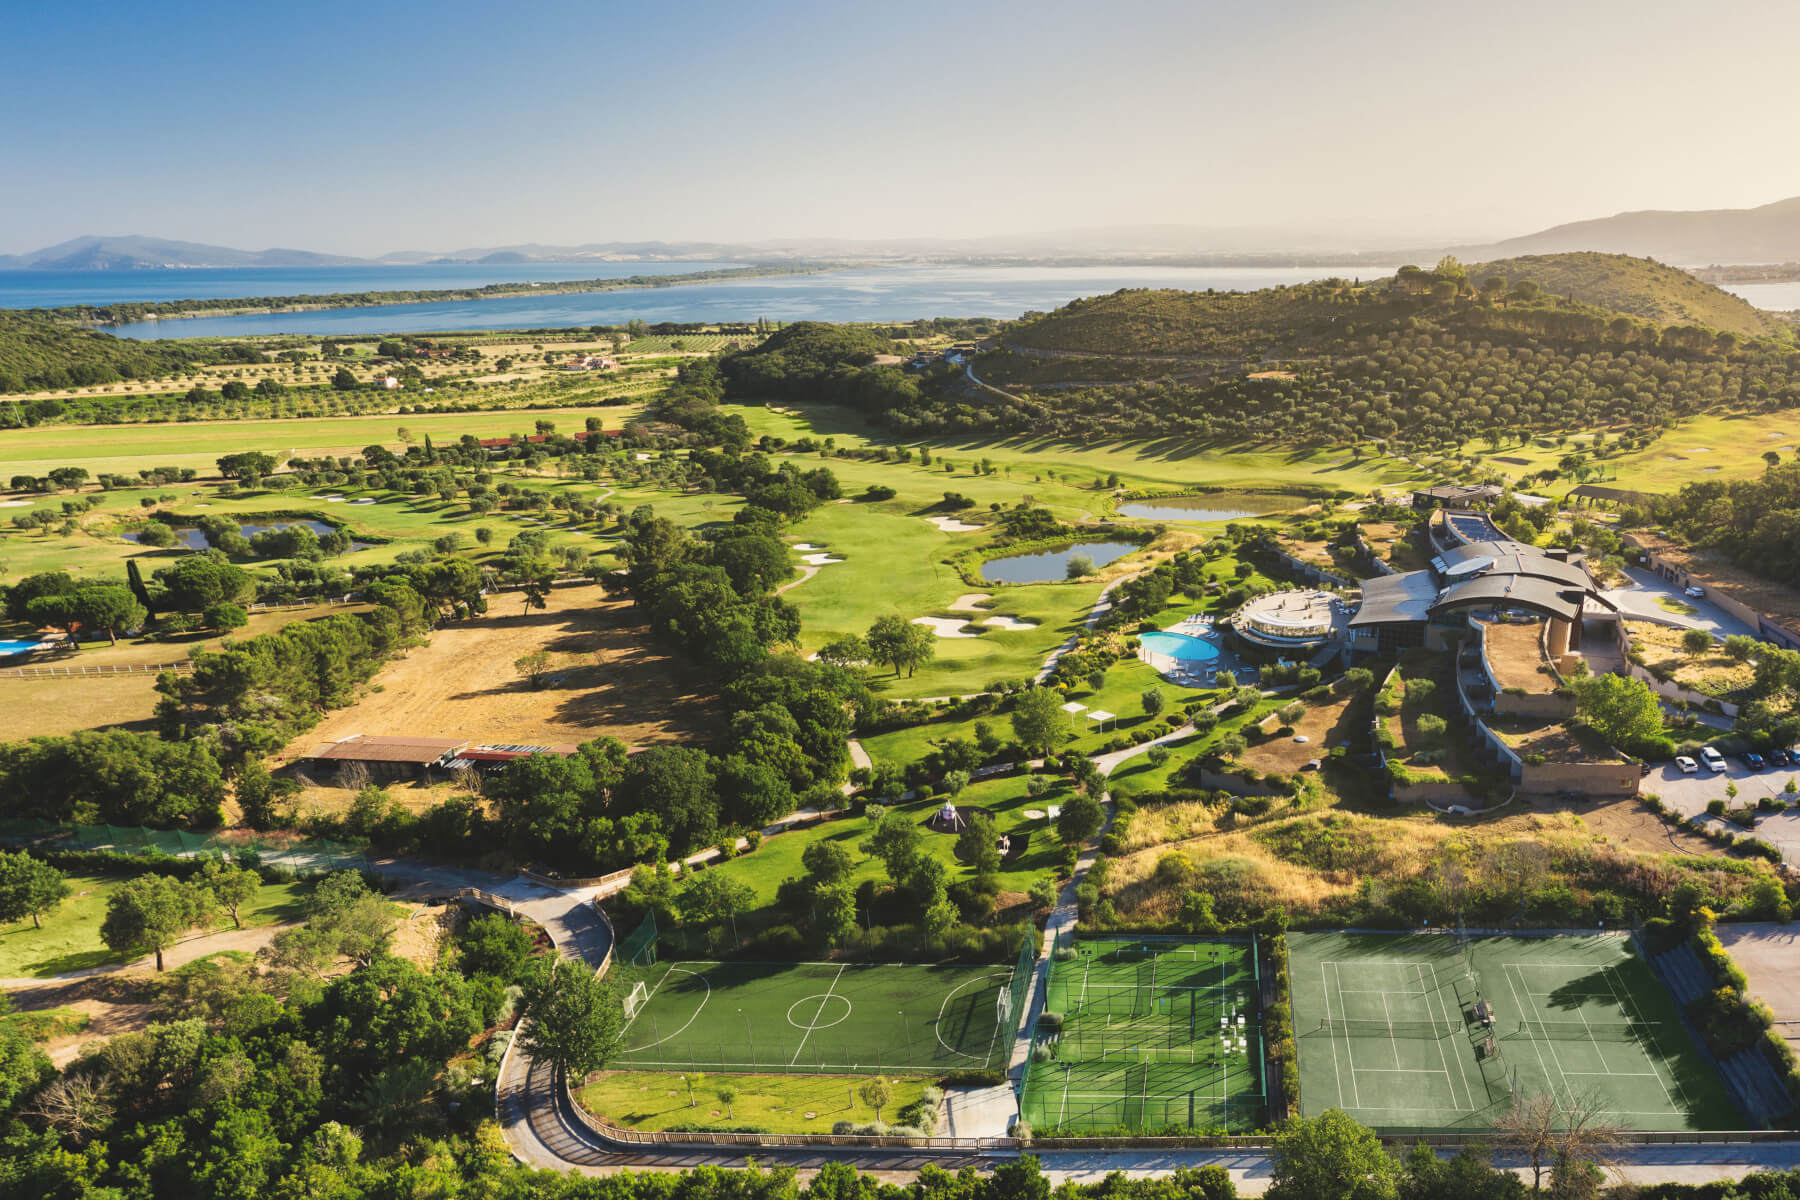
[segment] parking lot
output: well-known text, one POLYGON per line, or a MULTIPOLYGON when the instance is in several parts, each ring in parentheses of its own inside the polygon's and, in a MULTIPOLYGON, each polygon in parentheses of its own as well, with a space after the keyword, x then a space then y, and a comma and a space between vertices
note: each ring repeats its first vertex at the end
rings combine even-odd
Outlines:
MULTIPOLYGON (((1695 774, 1684 774, 1672 763, 1657 766, 1643 782, 1640 792, 1657 794, 1666 805, 1684 816, 1704 819, 1709 801, 1724 800, 1729 807, 1754 806, 1760 798, 1780 797, 1800 806, 1800 795, 1788 795, 1784 790, 1790 779, 1800 780, 1800 769, 1790 766, 1753 771, 1735 759, 1728 759, 1726 772, 1714 774, 1702 762, 1695 774), (1737 796, 1727 796, 1727 786, 1735 783, 1737 796)), ((1756 835, 1780 848, 1785 855, 1800 860, 1800 808, 1783 813, 1761 813, 1754 829, 1756 835)), ((1709 823, 1718 823, 1736 833, 1752 832, 1713 817, 1709 823)))

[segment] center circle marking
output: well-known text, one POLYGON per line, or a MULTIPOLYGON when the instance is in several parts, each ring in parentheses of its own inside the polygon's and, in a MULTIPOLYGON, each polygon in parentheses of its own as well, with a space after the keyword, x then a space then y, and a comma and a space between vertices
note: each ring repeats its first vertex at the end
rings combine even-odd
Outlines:
POLYGON ((848 1019, 852 1009, 851 1003, 846 997, 833 993, 822 993, 803 997, 792 1004, 787 1011, 787 1021, 796 1028, 809 1031, 832 1027, 848 1019), (814 1010, 813 1018, 810 1023, 803 1023, 796 1020, 794 1015, 796 1009, 812 1001, 820 1002, 814 1010), (835 1020, 822 1022, 818 1019, 824 1014, 827 1001, 836 1001, 842 1003, 843 1011, 835 1020))

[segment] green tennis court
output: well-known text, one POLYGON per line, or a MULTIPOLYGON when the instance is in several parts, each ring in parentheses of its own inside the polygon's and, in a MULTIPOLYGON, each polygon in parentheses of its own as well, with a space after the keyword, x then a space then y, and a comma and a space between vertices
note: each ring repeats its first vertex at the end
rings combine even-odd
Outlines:
POLYGON ((1365 1124, 1388 1129, 1488 1128, 1513 1106, 1513 1098, 1547 1091, 1564 1101, 1592 1097, 1606 1110, 1604 1120, 1630 1130, 1663 1131, 1739 1128, 1741 1119, 1719 1079, 1692 1042, 1672 998, 1625 935, 1480 936, 1321 934, 1290 934, 1290 969, 1303 1113, 1310 1116, 1338 1107, 1365 1124))
POLYGON ((1001 991, 1015 973, 1011 966, 687 961, 657 964, 642 972, 648 995, 627 1024, 625 1048, 610 1065, 625 1070, 807 1073, 825 1074, 1004 1069, 1010 1059, 1017 1017, 1002 1011, 1001 991))
POLYGON ((1261 1125, 1266 1108, 1257 970, 1253 947, 1246 941, 1140 937, 1081 940, 1057 946, 1021 1099, 1021 1117, 1036 1130, 1058 1129, 1087 1131, 1186 1129, 1245 1130, 1261 1125))

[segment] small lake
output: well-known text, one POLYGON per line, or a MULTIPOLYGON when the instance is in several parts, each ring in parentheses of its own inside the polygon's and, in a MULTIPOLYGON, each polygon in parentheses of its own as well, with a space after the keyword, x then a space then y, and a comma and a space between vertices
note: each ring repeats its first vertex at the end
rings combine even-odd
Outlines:
POLYGON ((1158 521, 1207 522, 1242 520, 1299 508, 1303 502, 1299 497, 1242 493, 1166 497, 1124 502, 1117 506, 1121 516, 1158 521))
MULTIPOLYGON (((245 538, 252 538, 257 534, 272 530, 303 526, 311 530, 316 536, 322 537, 334 531, 335 527, 327 523, 315 520, 301 520, 266 524, 240 524, 239 531, 245 538)), ((176 546, 195 551, 203 551, 211 547, 205 533, 200 528, 175 528, 176 546)), ((368 548, 372 544, 352 541, 351 551, 368 548)), ((140 540, 137 534, 125 534, 126 539, 134 542, 140 540)))
POLYGON ((1067 578, 1067 565, 1071 558, 1078 555, 1086 556, 1099 568, 1139 548, 1135 542, 1082 542, 1038 552, 1021 554, 988 560, 982 567, 982 577, 990 582, 1025 583, 1061 581, 1067 578))

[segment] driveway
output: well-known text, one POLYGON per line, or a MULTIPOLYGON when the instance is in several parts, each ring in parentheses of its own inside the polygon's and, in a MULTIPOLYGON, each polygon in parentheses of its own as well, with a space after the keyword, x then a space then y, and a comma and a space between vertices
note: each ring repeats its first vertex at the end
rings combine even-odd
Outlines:
MULTIPOLYGON (((1724 799, 1731 808, 1753 805, 1762 797, 1781 797, 1793 804, 1800 804, 1800 795, 1788 795, 1783 790, 1790 779, 1800 779, 1800 770, 1790 767, 1753 771, 1731 758, 1726 771, 1717 775, 1708 771, 1702 763, 1697 774, 1685 775, 1671 763, 1657 768, 1644 780, 1641 791, 1658 795, 1664 803, 1683 816, 1696 818, 1740 834, 1752 832, 1717 818, 1706 818, 1707 802, 1724 799), (1727 784, 1736 784, 1737 796, 1728 797, 1726 792, 1727 784)), ((1792 861, 1800 861, 1800 807, 1783 813, 1759 813, 1753 833, 1777 847, 1792 861)))
POLYGON ((1600 594, 1628 616, 1639 616, 1688 627, 1706 629, 1718 638, 1736 635, 1757 636, 1757 631, 1724 611, 1706 598, 1690 598, 1685 595, 1682 588, 1661 578, 1653 572, 1636 567, 1626 567, 1626 573, 1633 581, 1632 585, 1606 590, 1600 594), (1697 610, 1690 614, 1671 611, 1657 603, 1660 596, 1697 610))

